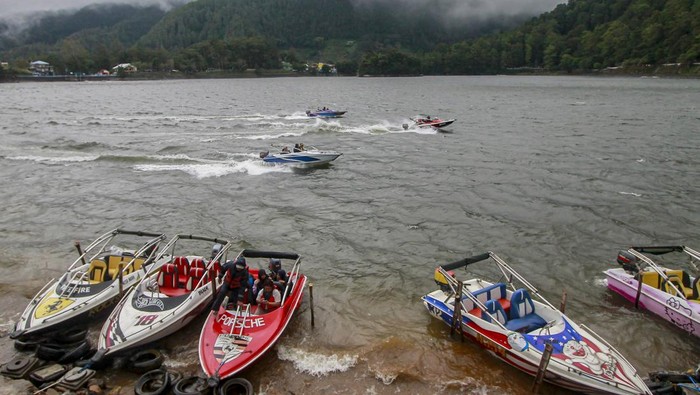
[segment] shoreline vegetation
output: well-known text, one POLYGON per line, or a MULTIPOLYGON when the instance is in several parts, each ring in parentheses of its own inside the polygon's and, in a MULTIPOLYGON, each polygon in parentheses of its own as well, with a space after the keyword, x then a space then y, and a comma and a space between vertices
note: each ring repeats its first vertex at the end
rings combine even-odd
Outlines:
POLYGON ((99 75, 79 74, 40 76, 7 73, 0 77, 0 82, 59 82, 92 81, 135 81, 189 79, 232 79, 255 78, 304 77, 313 76, 331 78, 336 76, 347 77, 412 77, 435 76, 468 76, 491 75, 526 76, 574 76, 629 77, 700 78, 700 65, 685 66, 674 64, 660 66, 612 67, 598 70, 565 72, 561 71, 549 71, 537 68, 527 68, 509 69, 497 74, 369 74, 362 75, 342 74, 330 76, 280 70, 254 69, 243 71, 231 71, 181 72, 177 71, 167 72, 137 72, 120 75, 99 75))

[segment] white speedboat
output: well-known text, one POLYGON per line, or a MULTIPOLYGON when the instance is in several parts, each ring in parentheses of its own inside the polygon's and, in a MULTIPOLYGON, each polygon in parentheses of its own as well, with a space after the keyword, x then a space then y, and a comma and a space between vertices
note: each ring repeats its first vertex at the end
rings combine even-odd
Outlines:
POLYGON ((426 295, 422 299, 430 314, 448 324, 460 329, 463 334, 497 358, 530 375, 536 376, 546 347, 551 343, 552 353, 544 375, 544 381, 581 393, 652 394, 649 389, 631 364, 607 342, 585 326, 577 324, 542 297, 539 292, 492 251, 437 267, 434 278, 441 288, 426 295), (478 277, 463 281, 457 281, 452 270, 486 260, 493 261, 502 275, 503 282, 490 282, 478 277), (458 317, 453 324, 456 303, 460 308, 458 317))
MULTIPOLYGON (((697 265, 700 261, 700 252, 684 246, 650 246, 648 247, 632 247, 625 251, 619 251, 617 261, 622 267, 609 269, 605 271, 608 288, 621 295, 629 301, 635 303, 635 307, 647 310, 672 323, 683 330, 696 336, 700 336, 700 277, 691 276, 689 272, 678 267, 668 268, 659 265, 651 259, 649 255, 657 256, 675 253, 681 255, 685 253, 690 259, 689 263, 697 270, 697 265)), ((680 262, 676 258, 674 266, 680 262)))
POLYGON ((150 266, 156 266, 160 264, 155 258, 157 245, 166 238, 163 234, 116 229, 102 235, 90 244, 78 257, 58 280, 51 280, 34 297, 24 311, 15 326, 11 338, 20 338, 48 332, 83 319, 87 316, 97 313, 117 302, 119 298, 142 278, 150 266), (122 243, 129 241, 132 246, 138 238, 146 238, 146 243, 138 242, 140 246, 134 250, 123 249, 122 243))
POLYGON ((99 338, 96 356, 93 360, 160 339, 181 329, 202 312, 215 297, 221 281, 217 277, 221 265, 218 263, 225 259, 232 244, 226 240, 192 235, 177 235, 166 244, 157 258, 168 257, 162 265, 152 267, 142 279, 118 304, 102 327, 99 338), (202 255, 185 255, 182 251, 193 252, 192 245, 188 240, 198 241, 199 251, 212 250, 210 260, 202 255))
POLYGON ((335 151, 324 151, 314 149, 297 152, 277 153, 273 154, 268 152, 264 152, 259 155, 265 163, 278 164, 314 165, 326 164, 338 158, 342 154, 335 151))

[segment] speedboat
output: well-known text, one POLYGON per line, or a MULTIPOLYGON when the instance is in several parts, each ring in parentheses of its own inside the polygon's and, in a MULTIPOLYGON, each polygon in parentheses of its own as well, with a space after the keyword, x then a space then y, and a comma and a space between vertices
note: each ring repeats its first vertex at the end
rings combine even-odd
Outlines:
POLYGON ((253 363, 274 345, 287 327, 295 310, 299 307, 307 278, 299 272, 301 258, 297 253, 290 253, 251 250, 245 249, 238 255, 247 258, 250 274, 257 278, 258 270, 252 268, 251 262, 253 258, 263 258, 267 264, 267 259, 274 258, 287 262, 293 262, 288 275, 289 280, 285 288, 279 290, 281 294, 281 306, 271 311, 265 312, 250 304, 239 304, 229 310, 225 299, 218 311, 210 312, 202 329, 199 341, 199 357, 201 366, 212 386, 220 381, 236 374, 253 363))
POLYGON ((83 320, 89 315, 93 315, 115 304, 127 290, 139 282, 150 266, 156 266, 161 263, 155 261, 157 245, 166 238, 163 234, 115 229, 97 238, 83 252, 77 243, 79 256, 58 280, 51 280, 33 297, 16 324, 11 338, 22 338, 47 332, 83 320), (132 242, 140 237, 148 240, 135 250, 125 249, 114 243, 132 242))
POLYGON ((202 312, 215 297, 222 280, 216 277, 231 245, 227 240, 207 237, 181 234, 174 237, 166 244, 156 261, 163 261, 161 265, 153 265, 137 285, 122 298, 102 327, 98 342, 97 358, 93 360, 160 339, 177 331, 185 326, 202 312), (213 249, 209 260, 202 255, 185 255, 181 251, 192 251, 191 243, 186 240, 198 241, 199 246, 207 245, 213 249), (181 248, 184 242, 186 249, 181 248))
POLYGON ((322 110, 323 109, 318 109, 315 111, 307 110, 305 114, 309 117, 328 118, 336 118, 341 117, 348 111, 340 111, 328 109, 322 110))
POLYGON ((691 334, 700 337, 700 277, 693 277, 685 270, 677 268, 667 268, 658 264, 651 259, 649 255, 659 256, 669 254, 675 258, 684 253, 690 257, 689 263, 697 269, 697 265, 700 261, 700 252, 684 246, 650 246, 648 247, 632 247, 627 250, 618 252, 617 261, 622 267, 609 269, 604 272, 606 276, 608 288, 621 295, 637 307, 647 310, 659 316, 691 334))
POLYGON ((497 358, 530 375, 536 376, 546 348, 551 344, 551 356, 543 376, 545 381, 580 393, 643 394, 652 394, 631 364, 617 351, 603 339, 586 326, 577 324, 547 301, 532 285, 492 251, 437 267, 434 278, 440 288, 422 297, 425 306, 431 315, 456 329, 497 358), (502 282, 490 282, 478 276, 465 281, 457 281, 453 270, 483 261, 493 262, 502 275, 502 282), (460 307, 455 318, 455 303, 460 307))
POLYGON ((324 151, 313 149, 296 152, 284 152, 272 154, 268 152, 263 152, 259 155, 265 163, 278 164, 318 165, 329 163, 343 154, 335 151, 324 151))
POLYGON ((432 117, 428 115, 420 115, 410 119, 419 127, 425 127, 440 128, 445 127, 452 124, 456 119, 443 120, 436 117, 432 117))

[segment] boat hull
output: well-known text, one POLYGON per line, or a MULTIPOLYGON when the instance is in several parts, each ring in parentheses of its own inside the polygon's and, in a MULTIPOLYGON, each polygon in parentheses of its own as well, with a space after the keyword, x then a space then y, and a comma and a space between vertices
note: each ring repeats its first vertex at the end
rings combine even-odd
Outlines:
POLYGON ((316 118, 338 118, 343 116, 347 111, 337 111, 327 110, 329 111, 325 111, 307 112, 307 116, 309 117, 316 118))
POLYGON ((98 354, 102 349, 105 356, 113 354, 158 340, 179 331, 205 310, 213 298, 212 283, 210 282, 187 294, 171 297, 161 294, 150 294, 139 288, 134 288, 125 298, 125 302, 119 304, 102 327, 98 343, 98 354))
POLYGON ((342 154, 334 151, 302 151, 302 152, 282 154, 271 154, 264 157, 263 160, 265 163, 278 164, 315 165, 326 164, 336 159, 342 154))
MULTIPOLYGON (((560 325, 537 335, 500 330, 497 326, 485 323, 469 314, 465 314, 462 318, 461 328, 463 335, 502 361, 531 376, 536 376, 543 353, 544 343, 552 342, 554 350, 543 379, 552 384, 581 393, 594 394, 604 393, 613 394, 641 394, 648 393, 637 388, 645 388, 642 381, 631 366, 604 345, 588 336, 584 330, 564 316, 560 325)), ((442 301, 446 298, 436 297, 440 290, 423 297, 424 304, 431 315, 450 326, 452 322, 453 308, 442 301)))
MULTIPOLYGON (((700 304, 675 296, 669 294, 646 284, 642 284, 642 288, 639 300, 640 307, 653 313, 683 330, 696 336, 700 336, 700 304)), ((614 268, 605 271, 608 288, 622 296, 629 301, 635 303, 639 283, 634 277, 621 268, 614 268)))
MULTIPOLYGON (((91 284, 84 282, 73 283, 68 280, 71 276, 70 272, 51 285, 39 296, 32 301, 27 307, 16 324, 12 337, 17 338, 45 334, 69 323, 79 321, 105 311, 116 304, 121 296, 118 278, 109 283, 91 284), (74 286, 76 290, 73 295, 68 298, 61 295, 68 289, 72 289, 74 286)), ((128 291, 132 287, 140 280, 144 272, 140 269, 128 275, 124 276, 121 288, 122 292, 128 291)), ((75 270, 86 270, 88 264, 75 270)))
POLYGON ((208 377, 223 380, 236 374, 253 363, 272 347, 283 333, 301 302, 303 291, 307 279, 303 274, 292 279, 295 285, 283 306, 269 313, 260 315, 236 316, 235 311, 225 311, 219 314, 211 311, 204 325, 199 340, 199 356, 202 369, 208 377))
POLYGON ((450 125, 455 122, 455 118, 450 120, 438 120, 430 122, 423 122, 417 123, 418 126, 422 128, 428 127, 435 128, 442 128, 450 125))

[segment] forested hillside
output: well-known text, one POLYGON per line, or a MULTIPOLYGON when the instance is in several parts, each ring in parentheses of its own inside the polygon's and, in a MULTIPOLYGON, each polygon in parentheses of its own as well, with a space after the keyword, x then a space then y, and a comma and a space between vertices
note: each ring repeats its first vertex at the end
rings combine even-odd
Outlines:
POLYGON ((98 6, 89 6, 72 13, 61 13, 51 14, 38 19, 19 32, 11 31, 12 27, 6 24, 0 24, 0 58, 5 61, 18 62, 42 59, 58 67, 58 69, 85 70, 105 68, 123 61, 127 56, 126 51, 155 25, 167 12, 157 6, 145 7, 110 4, 98 6))
POLYGON ((422 72, 428 73, 467 74, 495 73, 517 68, 541 68, 552 71, 585 71, 613 66, 640 67, 677 63, 687 66, 700 61, 700 0, 570 0, 568 4, 557 6, 555 10, 533 19, 518 29, 452 45, 441 46, 438 50, 424 55, 422 72))
MULTIPOLYGON (((299 71, 312 62, 336 63, 341 74, 382 75, 455 74, 484 74, 510 72, 587 72, 617 65, 629 70, 679 63, 688 70, 700 60, 700 0, 570 0, 551 11, 526 21, 522 17, 491 19, 478 22, 476 18, 450 19, 449 0, 436 0, 412 3, 392 0, 357 2, 349 0, 197 0, 166 13, 156 7, 138 8, 130 6, 89 7, 74 15, 57 15, 45 18, 21 35, 2 35, 0 59, 20 66, 33 58, 47 60, 59 70, 94 70, 125 62, 134 63, 141 70, 179 70, 194 73, 210 70, 237 71, 248 69, 279 69, 284 61, 299 71)), ((0 32, 8 27, 0 23, 0 32)))

